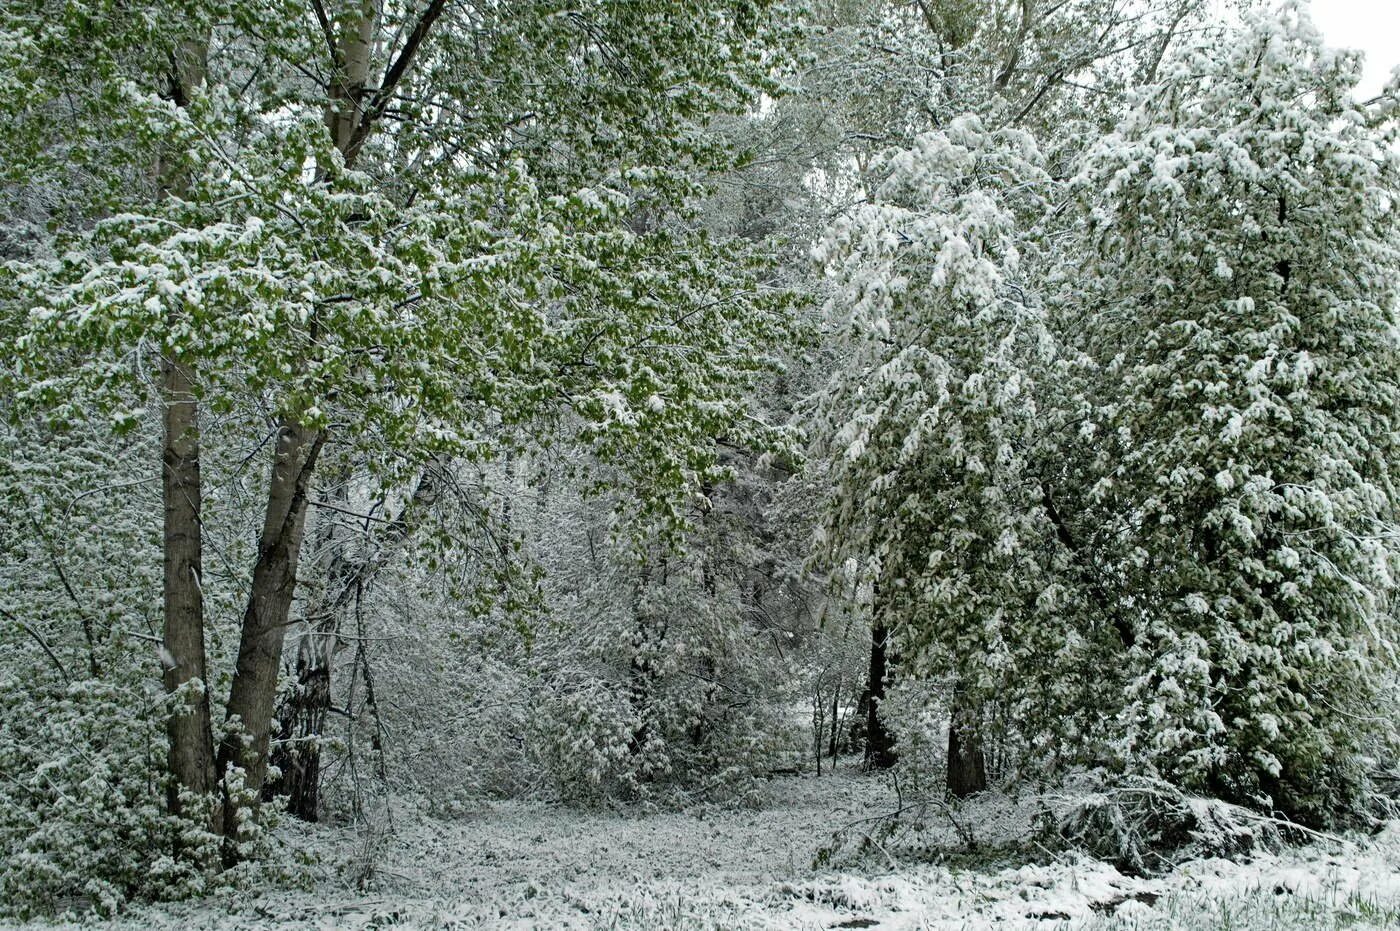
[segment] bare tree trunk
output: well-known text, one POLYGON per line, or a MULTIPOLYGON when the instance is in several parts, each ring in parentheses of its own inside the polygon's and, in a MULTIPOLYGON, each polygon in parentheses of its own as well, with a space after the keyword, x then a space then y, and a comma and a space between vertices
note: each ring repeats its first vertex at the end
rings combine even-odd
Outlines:
POLYGON ((893 736, 887 728, 880 711, 890 674, 888 655, 889 632, 884 622, 880 619, 871 626, 871 646, 868 684, 867 727, 864 762, 867 769, 888 769, 897 761, 893 736))
POLYGON ((839 713, 842 682, 839 672, 832 695, 830 720, 831 719, 828 750, 830 756, 834 762, 838 755, 838 731, 840 724, 840 717, 839 713))
POLYGON ((325 437, 323 432, 289 421, 280 426, 272 471, 267 509, 254 570, 252 588, 242 624, 238 655, 226 716, 239 724, 221 744, 218 759, 220 773, 236 765, 244 770, 244 786, 257 793, 261 789, 267 766, 270 728, 280 659, 294 591, 306 515, 308 486, 325 437))
MULTIPOLYGON (((163 431, 162 482, 163 514, 163 685, 170 694, 198 679, 197 692, 167 719, 169 773, 172 777, 167 804, 171 812, 181 812, 181 789, 199 795, 212 795, 216 785, 206 657, 201 582, 202 566, 200 440, 197 403, 188 366, 176 359, 162 360, 163 431)), ((212 813, 210 828, 220 828, 217 811, 212 813)))
POLYGON ((978 723, 978 710, 960 683, 954 686, 948 734, 947 791, 953 798, 964 798, 987 789, 987 781, 985 759, 978 723))
MULTIPOLYGON (((161 388, 163 439, 161 478, 163 510, 163 685, 169 694, 186 687, 198 690, 167 719, 169 785, 167 804, 172 813, 182 812, 181 791, 211 797, 217 786, 205 647, 202 590, 202 495, 199 407, 190 362, 171 353, 161 359, 161 388)), ((202 41, 180 42, 171 57, 164 95, 179 107, 186 107, 205 80, 207 48, 202 41)), ((188 177, 160 163, 155 171, 163 192, 178 192, 188 187, 188 177)), ((214 804, 207 825, 215 833, 222 829, 221 808, 214 804)))

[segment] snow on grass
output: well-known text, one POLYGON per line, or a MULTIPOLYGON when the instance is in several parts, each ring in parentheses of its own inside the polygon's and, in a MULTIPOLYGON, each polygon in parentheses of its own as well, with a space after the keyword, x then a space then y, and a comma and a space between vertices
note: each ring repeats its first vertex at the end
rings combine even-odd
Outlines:
POLYGON ((475 811, 451 822, 428 817, 398 803, 393 836, 341 827, 286 825, 281 831, 316 856, 304 870, 308 889, 262 887, 220 893, 205 901, 135 908, 107 927, 136 929, 482 929, 815 929, 864 927, 900 931, 919 929, 1082 927, 1090 929, 1341 928, 1400 926, 1400 823, 1375 838, 1260 855, 1246 862, 1195 860, 1157 879, 1126 876, 1108 864, 1085 857, 1044 852, 1033 862, 1015 861, 996 846, 1026 806, 994 799, 961 814, 972 825, 997 825, 978 838, 981 854, 947 856, 942 863, 912 862, 879 853, 817 869, 812 861, 836 829, 895 807, 895 794, 884 779, 844 772, 835 776, 783 778, 772 785, 769 804, 760 809, 648 813, 582 812, 523 802, 484 803, 475 811))

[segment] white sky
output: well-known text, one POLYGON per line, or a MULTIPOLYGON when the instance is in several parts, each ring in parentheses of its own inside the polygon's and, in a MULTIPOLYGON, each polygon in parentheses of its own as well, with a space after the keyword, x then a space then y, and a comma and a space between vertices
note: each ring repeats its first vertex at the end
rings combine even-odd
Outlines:
POLYGON ((1364 98, 1378 93, 1393 67, 1400 64, 1400 3, 1395 0, 1312 0, 1312 17, 1329 45, 1359 49, 1366 54, 1364 79, 1358 90, 1359 96, 1364 98))

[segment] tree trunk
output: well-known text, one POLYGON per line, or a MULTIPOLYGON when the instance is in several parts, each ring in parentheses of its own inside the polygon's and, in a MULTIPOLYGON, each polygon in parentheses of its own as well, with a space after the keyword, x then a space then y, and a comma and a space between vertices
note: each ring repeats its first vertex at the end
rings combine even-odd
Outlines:
POLYGON ((276 713, 276 737, 269 749, 270 764, 279 774, 262 787, 263 801, 285 794, 287 811, 302 820, 317 821, 320 768, 320 741, 331 707, 332 662, 339 649, 343 595, 352 585, 355 568, 348 555, 349 531, 343 524, 349 510, 348 468, 341 466, 336 477, 323 492, 330 504, 346 514, 331 514, 317 524, 318 537, 314 551, 321 555, 324 564, 315 571, 323 577, 321 587, 305 612, 303 627, 296 645, 296 686, 285 696, 276 713))
MULTIPOLYGON (((665 620, 654 615, 652 609, 644 604, 651 581, 651 562, 649 557, 641 566, 639 579, 634 590, 632 608, 635 625, 631 644, 632 650, 629 666, 628 691, 629 703, 635 723, 629 743, 629 753, 639 755, 650 741, 651 702, 657 671, 654 664, 657 646, 663 642, 666 634, 665 620)), ((660 586, 665 587, 668 568, 664 556, 661 565, 663 576, 660 586)))
POLYGON ((831 702, 831 718, 828 751, 833 761, 837 760, 838 752, 838 730, 840 722, 840 717, 839 713, 841 688, 842 684, 841 677, 838 675, 831 702))
POLYGON ((950 797, 962 799, 987 789, 987 781, 985 759, 977 721, 979 715, 960 683, 954 687, 948 734, 947 790, 950 797))
POLYGON ((891 674, 888 659, 889 633, 884 621, 876 621, 872 627, 868 686, 867 727, 864 761, 866 769, 888 769, 897 761, 893 736, 885 725, 880 710, 886 691, 886 686, 891 674))
MULTIPOLYGON (((236 667, 227 708, 227 719, 238 724, 220 746, 218 762, 221 773, 236 765, 244 770, 244 787, 254 793, 260 792, 267 766, 270 728, 279 664, 294 591, 306 515, 308 487, 325 434, 294 422, 284 422, 280 427, 272 471, 265 522, 260 539, 251 592, 243 620, 236 667)), ((227 830, 235 828, 231 820, 227 830)))
MULTIPOLYGON (((216 771, 225 775, 234 765, 244 770, 244 789, 254 797, 260 794, 268 763, 269 740, 278 671, 293 596, 305 522, 308 487, 325 434, 296 422, 284 420, 280 425, 266 514, 253 575, 252 588, 242 624, 237 662, 225 717, 239 724, 219 746, 216 771)), ((333 57, 336 66, 327 89, 330 97, 325 114, 326 124, 347 168, 352 167, 399 83, 412 66, 426 36, 446 6, 447 0, 428 0, 376 89, 368 85, 372 46, 380 8, 370 0, 363 0, 356 10, 347 9, 340 19, 333 57)), ((226 859, 237 860, 237 821, 225 810, 226 859)), ((330 39, 332 24, 321 22, 330 39)))
MULTIPOLYGON (((197 692, 168 718, 168 767, 172 780, 167 797, 170 812, 181 812, 181 789, 199 795, 212 795, 216 784, 204 633, 201 579, 202 566, 200 442, 198 409, 189 368, 178 359, 162 359, 163 432, 162 481, 163 515, 163 685, 169 694, 198 679, 197 692)), ((214 811, 209 828, 219 830, 219 815, 214 811)))
MULTIPOLYGON (((239 722, 219 748, 219 771, 235 766, 243 768, 245 789, 261 797, 267 767, 278 670, 293 597, 305 523, 309 483, 325 434, 286 420, 280 426, 267 507, 250 596, 242 624, 236 669, 226 712, 227 720, 239 722)), ((323 116, 332 139, 350 167, 373 123, 363 111, 376 11, 374 4, 364 1, 355 15, 347 15, 341 22, 335 50, 336 68, 328 88, 331 99, 323 116)), ((303 671, 309 707, 302 709, 303 724, 318 733, 323 725, 322 704, 329 707, 329 664, 311 660, 303 671)), ((296 775, 304 794, 307 773, 296 775)), ((312 789, 309 803, 314 811, 316 791, 312 789)))
POLYGON ((852 748, 859 747, 864 747, 866 740, 866 729, 868 724, 870 697, 869 683, 867 679, 858 698, 857 704, 847 723, 847 741, 852 748))
POLYGON ((303 638, 298 648, 296 689, 278 713, 279 730, 277 743, 269 755, 280 773, 277 781, 263 786, 264 801, 275 795, 287 795, 286 810, 299 819, 314 822, 318 819, 320 768, 320 741, 331 706, 331 664, 337 633, 330 624, 321 624, 303 638))
MULTIPOLYGON (((389 524, 375 546, 366 545, 357 559, 346 554, 346 540, 329 540, 333 554, 326 572, 329 579, 318 605, 308 612, 309 629, 304 631, 297 646, 296 672, 299 682, 277 713, 278 738, 270 757, 281 773, 277 782, 264 787, 264 800, 276 795, 287 795, 287 811, 302 820, 315 821, 318 816, 320 766, 319 742, 332 706, 332 662, 340 647, 345 617, 356 595, 370 585, 375 575, 409 539, 420 517, 437 503, 442 485, 437 469, 447 467, 435 464, 425 468, 398 517, 389 524)), ((348 498, 343 495, 338 499, 348 506, 348 498)))
MULTIPOLYGON (((181 814, 181 791, 212 797, 217 786, 204 633, 202 590, 202 494, 199 409, 190 362, 169 351, 161 359, 161 387, 163 439, 161 478, 163 510, 163 579, 162 682, 168 694, 184 687, 198 688, 198 694, 171 715, 166 724, 169 745, 167 763, 171 781, 166 802, 171 813, 181 814), (198 686, 186 685, 198 679, 198 686)), ((185 40, 172 52, 163 95, 178 107, 187 107, 205 80, 207 49, 203 41, 185 40)), ((160 160, 154 169, 163 194, 182 192, 188 187, 189 177, 160 160)), ((222 828, 221 808, 214 804, 206 826, 217 834, 222 828)))

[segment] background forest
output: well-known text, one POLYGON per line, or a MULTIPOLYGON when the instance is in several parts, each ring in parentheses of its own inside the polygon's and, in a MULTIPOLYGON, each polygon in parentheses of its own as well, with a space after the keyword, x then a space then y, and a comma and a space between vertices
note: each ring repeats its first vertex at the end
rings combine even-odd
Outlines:
POLYGON ((1374 829, 1395 816, 1400 474, 1399 80, 1361 100, 1359 54, 1326 47, 1302 5, 1144 0, 0 0, 0 751, 0 913, 20 917, 201 895, 290 870, 282 840, 326 821, 379 837, 400 806, 450 820, 493 798, 644 811, 768 804, 776 776, 852 766, 899 780, 898 825, 915 797, 950 812, 977 795, 1096 791, 1049 833, 1141 870, 1214 799, 1224 833, 1374 829))

